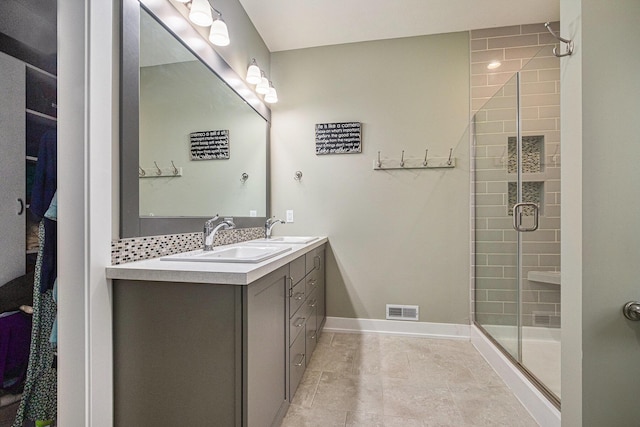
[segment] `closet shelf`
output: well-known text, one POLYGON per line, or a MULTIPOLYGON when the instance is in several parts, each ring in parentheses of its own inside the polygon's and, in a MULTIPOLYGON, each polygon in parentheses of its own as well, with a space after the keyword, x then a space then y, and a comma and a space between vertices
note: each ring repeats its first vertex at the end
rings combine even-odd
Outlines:
POLYGON ((27 114, 28 114, 56 122, 57 122, 57 118, 40 112, 30 109, 26 109, 27 114))

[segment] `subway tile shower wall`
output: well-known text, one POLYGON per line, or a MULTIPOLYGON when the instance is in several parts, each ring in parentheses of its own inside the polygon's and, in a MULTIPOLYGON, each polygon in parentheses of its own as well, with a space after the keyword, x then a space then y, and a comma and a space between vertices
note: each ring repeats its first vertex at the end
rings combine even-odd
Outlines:
MULTIPOLYGON (((112 265, 124 264, 129 262, 145 260, 178 253, 201 249, 203 245, 203 232, 141 237, 116 240, 112 241, 111 250, 112 265)), ((214 242, 214 246, 238 243, 264 237, 264 230, 261 226, 252 228, 247 228, 227 230, 222 230, 217 233, 214 242)))
MULTIPOLYGON (((504 85, 521 69, 521 112, 523 140, 531 139, 523 160, 524 166, 533 165, 540 170, 525 170, 525 196, 541 204, 540 229, 534 233, 523 233, 523 281, 522 296, 523 326, 560 326, 560 289, 558 285, 530 281, 526 279, 528 271, 560 271, 560 62, 551 52, 554 40, 542 23, 471 31, 471 103, 473 112, 476 116, 475 175, 474 193, 472 197, 476 212, 474 225, 476 238, 474 260, 476 290, 474 297, 475 316, 481 323, 515 325, 517 299, 515 294, 517 273, 516 236, 509 213, 509 198, 513 202, 515 185, 509 186, 508 167, 514 163, 513 148, 509 150, 508 140, 516 136, 515 109, 515 84, 504 85), (486 68, 492 60, 498 60, 503 64, 493 71, 486 68)), ((558 32, 559 23, 552 23, 552 28, 558 32)))

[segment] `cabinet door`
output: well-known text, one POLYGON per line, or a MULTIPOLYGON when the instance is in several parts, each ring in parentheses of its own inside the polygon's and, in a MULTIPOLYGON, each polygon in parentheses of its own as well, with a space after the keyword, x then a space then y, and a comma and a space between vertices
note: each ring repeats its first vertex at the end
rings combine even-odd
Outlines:
POLYGON ((316 290, 317 298, 317 327, 318 333, 320 333, 326 316, 326 281, 325 258, 325 254, 324 247, 318 249, 317 254, 317 259, 316 263, 317 267, 317 292, 316 290))
POLYGON ((0 241, 2 245, 0 252, 0 285, 25 273, 25 191, 25 68, 24 63, 0 52, 0 183, 0 241))
POLYGON ((285 336, 287 317, 286 312, 287 268, 283 267, 247 287, 247 350, 246 423, 247 427, 256 427, 271 426, 275 420, 282 416, 286 407, 286 382, 285 378, 287 341, 285 336))

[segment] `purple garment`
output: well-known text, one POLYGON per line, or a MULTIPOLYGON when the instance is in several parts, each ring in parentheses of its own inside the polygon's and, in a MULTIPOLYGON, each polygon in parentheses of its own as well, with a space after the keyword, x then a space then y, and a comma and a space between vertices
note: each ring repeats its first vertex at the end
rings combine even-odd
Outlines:
POLYGON ((0 318, 0 388, 3 388, 3 384, 10 379, 17 379, 14 386, 19 387, 26 373, 30 349, 32 320, 30 316, 20 311, 14 314, 0 318))

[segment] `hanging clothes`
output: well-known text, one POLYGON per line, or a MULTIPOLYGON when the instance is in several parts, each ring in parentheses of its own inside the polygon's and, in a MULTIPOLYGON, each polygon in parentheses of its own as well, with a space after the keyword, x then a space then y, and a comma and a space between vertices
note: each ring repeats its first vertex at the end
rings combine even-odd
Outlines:
POLYGON ((42 268, 43 246, 45 239, 44 223, 42 221, 39 228, 39 239, 41 243, 36 262, 33 301, 32 331, 29 360, 23 394, 16 416, 13 427, 22 427, 24 420, 47 420, 56 418, 57 398, 57 370, 54 363, 55 355, 50 340, 53 324, 56 316, 57 308, 51 289, 40 293, 40 281, 42 268))
POLYGON ((56 264, 57 236, 57 199, 56 195, 57 179, 57 140, 56 131, 48 131, 41 138, 29 211, 40 220, 38 232, 39 248, 35 268, 31 341, 28 365, 22 398, 12 427, 22 427, 25 419, 33 421, 55 419, 57 408, 57 373, 54 349, 50 340, 57 313, 57 305, 53 297, 53 289, 57 274, 56 264))
POLYGON ((40 292, 52 289, 57 275, 57 258, 56 254, 57 240, 57 221, 44 217, 50 206, 57 189, 57 133, 54 129, 43 133, 40 143, 29 209, 31 213, 44 222, 46 240, 44 244, 41 279, 39 288, 40 292))

